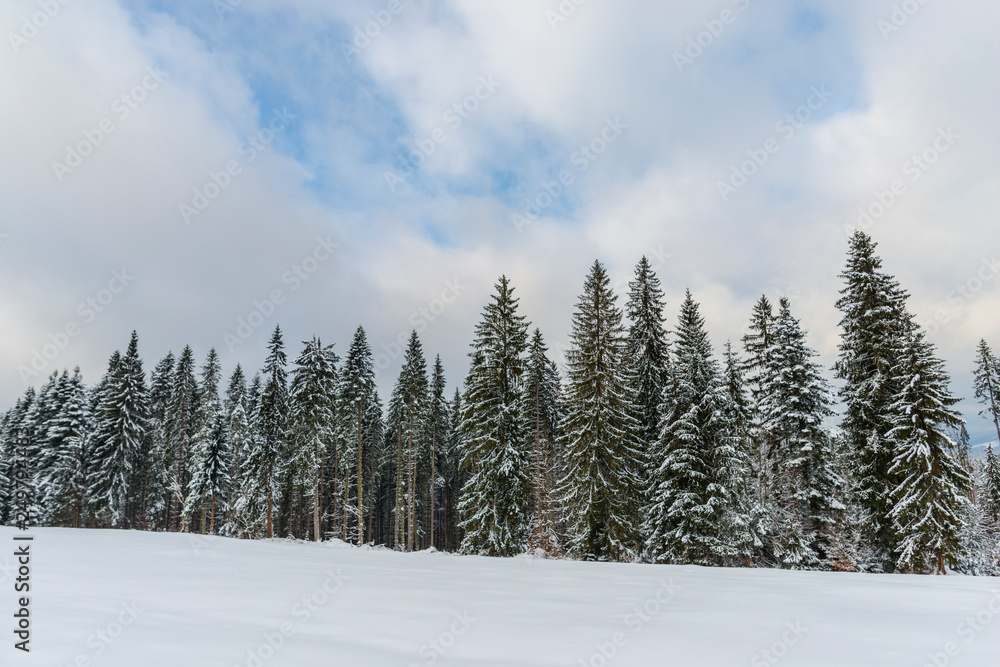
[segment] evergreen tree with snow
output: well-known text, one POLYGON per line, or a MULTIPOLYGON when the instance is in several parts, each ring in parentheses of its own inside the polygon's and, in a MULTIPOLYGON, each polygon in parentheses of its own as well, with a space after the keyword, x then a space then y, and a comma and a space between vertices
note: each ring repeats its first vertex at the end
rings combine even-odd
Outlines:
POLYGON ((632 561, 640 552, 640 514, 644 500, 642 477, 646 459, 643 449, 639 406, 629 382, 631 362, 620 310, 605 267, 596 260, 589 273, 572 319, 571 346, 567 354, 567 383, 565 397, 565 415, 561 425, 566 473, 560 492, 566 513, 570 553, 587 560, 632 561))
POLYGON ((135 505, 132 485, 137 455, 145 449, 149 416, 148 396, 142 364, 138 351, 138 335, 133 331, 129 346, 119 365, 109 369, 109 380, 102 394, 96 417, 96 427, 88 474, 89 495, 98 505, 98 510, 114 528, 130 527, 135 520, 135 505))
POLYGON ((325 455, 335 438, 336 419, 337 379, 334 355, 331 346, 324 347, 319 338, 315 337, 308 342, 295 362, 289 394, 289 421, 288 436, 292 454, 290 464, 296 487, 305 491, 311 499, 312 533, 314 541, 321 541, 322 486, 325 455))
POLYGON ((470 356, 472 361, 466 381, 462 418, 462 466, 468 473, 459 503, 464 533, 461 549, 464 553, 494 556, 512 556, 524 551, 528 538, 529 459, 524 447, 523 419, 521 413, 527 339, 525 318, 518 313, 519 302, 507 276, 501 276, 476 328, 470 356))
POLYGON ((668 383, 669 361, 669 350, 663 312, 665 305, 659 278, 654 273, 647 258, 643 256, 636 267, 634 280, 629 283, 630 291, 625 313, 631 323, 628 332, 628 356, 633 364, 631 382, 636 403, 640 406, 640 422, 643 442, 647 451, 658 438, 663 393, 668 383))
POLYGON ((743 484, 743 463, 740 457, 738 431, 726 416, 732 414, 729 397, 697 306, 688 290, 681 308, 674 349, 672 400, 666 407, 658 446, 654 451, 649 507, 645 528, 647 557, 654 562, 720 565, 735 563, 746 540, 746 517, 740 513, 739 494, 743 484))
POLYGON ((747 531, 741 531, 743 542, 737 541, 739 554, 743 559, 743 564, 747 565, 762 545, 764 532, 761 525, 761 509, 755 489, 754 459, 756 452, 753 436, 753 411, 745 377, 747 365, 733 349, 732 343, 727 341, 724 351, 722 377, 727 403, 724 421, 732 426, 737 454, 741 468, 740 477, 742 484, 734 487, 734 513, 744 518, 747 531))
MULTIPOLYGON (((226 419, 220 410, 213 418, 213 422, 202 429, 204 434, 199 445, 198 464, 193 473, 190 485, 189 501, 207 505, 207 533, 215 534, 215 521, 217 513, 222 514, 226 509, 226 499, 229 493, 231 481, 230 472, 231 458, 226 419)), ((205 526, 201 531, 205 534, 205 526)))
POLYGON ((467 478, 466 472, 461 465, 461 459, 464 448, 464 441, 461 429, 463 408, 460 388, 456 388, 448 407, 448 434, 441 460, 441 488, 443 525, 439 531, 442 535, 442 548, 447 551, 458 551, 463 538, 459 508, 459 501, 467 478))
POLYGON ((840 323, 843 333, 836 373, 843 384, 840 394, 846 408, 841 427, 853 457, 855 501, 862 510, 867 542, 879 553, 883 563, 890 567, 897 557, 892 551, 900 544, 891 515, 895 504, 889 492, 902 481, 891 471, 896 457, 895 443, 887 435, 893 427, 893 405, 900 390, 899 361, 905 335, 911 319, 905 308, 907 296, 895 279, 882 271, 882 261, 875 253, 876 245, 869 236, 859 231, 852 236, 847 264, 840 277, 846 282, 837 305, 843 315, 840 323))
POLYGON ((63 396, 60 410, 50 424, 47 435, 48 446, 57 456, 51 469, 41 482, 39 490, 44 494, 42 520, 46 525, 80 527, 86 499, 86 457, 85 446, 92 428, 89 404, 79 368, 68 382, 68 392, 63 396))
MULTIPOLYGON (((242 493, 248 488, 245 462, 253 443, 253 436, 248 413, 249 392, 242 367, 238 364, 230 377, 224 408, 226 417, 232 463, 230 474, 230 496, 227 502, 228 509, 225 530, 226 534, 238 537, 245 537, 251 534, 255 511, 247 505, 250 499, 242 493)), ((259 375, 257 379, 259 385, 259 375)))
POLYGON ((184 520, 185 526, 196 513, 200 516, 199 532, 204 534, 208 523, 209 503, 212 499, 204 490, 208 472, 203 469, 208 464, 206 458, 208 450, 214 446, 217 435, 217 421, 222 412, 222 405, 219 391, 221 379, 221 364, 216 350, 211 348, 201 369, 201 378, 197 388, 197 409, 195 415, 195 432, 187 463, 190 479, 184 511, 184 520), (201 480, 196 485, 195 478, 201 480))
POLYGON ((262 390, 255 420, 259 434, 246 460, 247 473, 252 485, 252 494, 258 501, 264 513, 263 518, 265 536, 269 539, 274 536, 274 515, 275 497, 278 490, 278 480, 280 456, 286 445, 288 413, 287 360, 280 328, 276 326, 268 345, 269 352, 264 369, 264 386, 262 390))
POLYGON ((19 511, 27 510, 32 512, 32 502, 30 494, 32 485, 18 483, 20 473, 27 476, 30 472, 28 451, 25 445, 27 432, 25 425, 33 404, 37 398, 37 391, 30 386, 16 402, 14 407, 4 414, 0 431, 0 481, 3 485, 0 489, 0 523, 11 525, 16 523, 19 511), (30 495, 19 497, 19 492, 30 495))
POLYGON ((424 497, 422 479, 422 474, 427 458, 427 447, 429 440, 427 430, 427 417, 429 412, 430 390, 426 363, 421 343, 415 331, 412 331, 404 357, 403 365, 394 390, 394 427, 397 442, 395 522, 397 536, 395 545, 410 552, 416 549, 422 530, 420 518, 424 497))
POLYGON ((555 363, 548 358, 548 350, 540 330, 536 328, 532 334, 527 353, 521 412, 524 420, 523 431, 528 442, 527 451, 531 452, 533 498, 530 546, 550 554, 559 554, 562 550, 559 536, 560 506, 555 485, 560 476, 557 447, 560 437, 559 424, 562 416, 560 376, 555 363))
POLYGON ((924 333, 914 326, 908 333, 896 371, 902 382, 890 405, 892 429, 886 435, 894 447, 895 454, 889 472, 898 482, 888 493, 892 506, 890 513, 897 541, 892 552, 898 555, 896 567, 904 571, 923 573, 933 563, 940 574, 945 574, 945 563, 955 563, 961 556, 961 535, 963 520, 971 491, 972 479, 955 458, 955 443, 947 434, 946 427, 958 427, 962 419, 953 408, 960 400, 951 395, 943 362, 935 357, 933 346, 926 339, 924 333))
POLYGON ((197 430, 198 398, 198 387, 195 375, 195 363, 193 351, 190 346, 185 346, 177 362, 173 375, 169 401, 164 411, 164 434, 166 439, 165 466, 170 477, 170 509, 167 525, 171 530, 181 530, 181 516, 186 500, 189 477, 189 463, 197 430))
POLYGON ((769 456, 770 474, 775 483, 771 487, 776 529, 774 540, 777 560, 787 566, 819 566, 827 562, 837 523, 837 514, 845 508, 838 498, 839 478, 835 470, 831 439, 823 427, 823 420, 832 414, 830 391, 818 364, 812 360, 819 354, 806 345, 804 331, 791 313, 789 300, 781 298, 779 313, 773 324, 772 344, 767 352, 767 369, 763 376, 760 397, 761 426, 767 440, 775 445, 769 456))
POLYGON ((428 412, 428 429, 430 433, 430 450, 429 454, 430 466, 429 476, 428 507, 429 536, 428 543, 431 547, 439 548, 439 533, 436 529, 439 523, 438 513, 441 506, 438 500, 439 490, 443 484, 442 470, 446 468, 447 442, 450 428, 448 399, 445 394, 446 386, 446 379, 440 355, 436 355, 430 382, 430 390, 428 412))
POLYGON ((382 409, 375 382, 375 370, 372 351, 365 330, 359 326, 355 332, 339 378, 338 397, 338 418, 341 423, 341 435, 344 451, 345 485, 343 491, 346 503, 347 493, 354 492, 353 512, 355 517, 352 533, 356 542, 360 544, 369 540, 371 533, 370 519, 375 500, 375 477, 378 466, 377 456, 381 450, 380 444, 383 438, 382 409))
POLYGON ((981 340, 977 349, 974 390, 975 396, 985 407, 980 413, 984 417, 993 421, 997 434, 1000 443, 1000 360, 995 356, 985 340, 981 340))
POLYGON ((983 485, 980 502, 992 524, 1000 532, 1000 463, 992 446, 987 449, 986 461, 983 470, 983 485))

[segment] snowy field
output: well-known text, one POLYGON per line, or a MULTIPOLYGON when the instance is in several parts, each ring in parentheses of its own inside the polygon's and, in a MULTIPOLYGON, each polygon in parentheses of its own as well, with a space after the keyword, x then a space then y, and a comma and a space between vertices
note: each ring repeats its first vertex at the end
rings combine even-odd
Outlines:
MULTIPOLYGON (((981 666, 998 664, 1000 654, 1000 580, 961 577, 891 576, 583 563, 524 558, 501 560, 430 553, 406 554, 328 544, 241 541, 170 534, 40 528, 32 545, 32 653, 15 652, 9 628, 0 652, 1 665, 164 667, 455 666, 557 666, 766 665, 981 666)), ((12 557, 0 558, 1 609, 8 620, 14 608, 12 557)), ((13 529, 0 528, 4 554, 12 553, 13 529)))

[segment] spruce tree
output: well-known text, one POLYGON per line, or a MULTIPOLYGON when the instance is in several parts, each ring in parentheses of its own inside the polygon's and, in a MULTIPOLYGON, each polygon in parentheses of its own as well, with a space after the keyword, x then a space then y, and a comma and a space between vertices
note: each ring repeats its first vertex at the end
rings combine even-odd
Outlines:
POLYGON ((447 397, 445 396, 446 380, 440 355, 436 355, 431 377, 428 413, 428 428, 430 432, 430 465, 428 501, 429 535, 428 544, 437 549, 438 543, 436 529, 438 509, 438 490, 440 486, 443 456, 447 451, 447 442, 449 427, 449 407, 447 397))
POLYGON ((898 556, 896 566, 905 571, 923 572, 934 561, 940 574, 944 574, 946 562, 956 563, 961 554, 960 535, 972 480, 954 457, 955 442, 947 435, 946 427, 958 427, 962 418, 952 407, 960 401, 950 394, 944 364, 934 356, 934 347, 927 341, 923 332, 913 327, 907 336, 896 370, 902 382, 890 405, 892 429, 886 435, 894 445, 896 454, 888 471, 899 481, 888 493, 893 505, 890 514, 898 541, 893 550, 898 556))
POLYGON ((835 367, 837 377, 844 382, 840 395, 846 408, 841 426, 847 445, 853 454, 855 500, 862 511, 867 541, 887 566, 896 560, 893 550, 899 543, 890 514, 895 506, 889 492, 901 482, 890 470, 896 455, 895 446, 888 436, 893 416, 891 407, 900 389, 899 358, 905 334, 911 318, 905 308, 907 296, 892 277, 882 271, 882 260, 875 254, 876 244, 865 233, 858 231, 852 236, 847 264, 841 276, 846 284, 836 305, 843 315, 840 324, 843 330, 839 359, 835 367))
POLYGON ((50 447, 56 454, 56 460, 52 468, 43 480, 39 490, 44 494, 42 519, 46 525, 80 527, 86 498, 86 453, 84 448, 92 428, 90 411, 85 388, 78 367, 69 383, 69 392, 64 396, 61 408, 48 429, 47 438, 50 447))
MULTIPOLYGON (((240 365, 237 365, 230 379, 224 411, 227 416, 227 426, 232 457, 230 495, 227 505, 229 509, 226 530, 227 534, 238 537, 245 537, 251 535, 255 513, 250 504, 251 498, 243 493, 248 490, 245 462, 253 445, 253 436, 248 413, 248 390, 244 373, 240 365)), ((259 375, 257 379, 259 385, 259 375)))
POLYGON ((422 473, 427 460, 427 446, 429 442, 427 427, 430 397, 426 363, 419 338, 414 330, 410 337, 397 385, 397 412, 398 416, 397 437, 400 448, 397 452, 397 480, 396 524, 401 540, 401 545, 407 551, 415 551, 422 529, 418 514, 422 507, 422 473))
POLYGON ((979 414, 993 421, 997 434, 998 442, 1000 442, 1000 360, 992 352, 985 340, 981 340, 977 349, 974 390, 975 396, 985 407, 979 414))
POLYGON ((202 428, 202 439, 199 445, 198 465, 193 473, 190 485, 191 490, 189 499, 203 499, 207 507, 207 533, 215 534, 215 519, 217 514, 226 511, 226 499, 229 493, 231 481, 230 472, 231 456, 225 416, 220 411, 215 414, 212 423, 202 428))
POLYGON ((374 503, 374 475, 377 467, 376 456, 381 449, 379 444, 383 438, 381 416, 381 407, 375 383, 375 371, 372 352, 365 330, 359 326, 355 332, 339 378, 338 399, 338 418, 341 423, 341 436, 345 453, 343 464, 348 473, 345 477, 348 481, 346 492, 353 489, 355 501, 354 506, 356 530, 353 534, 358 544, 366 541, 366 527, 370 536, 371 526, 364 525, 374 503))
POLYGON ((274 513, 275 495, 278 490, 278 479, 280 456, 285 447, 287 436, 288 391, 287 386, 287 360, 280 328, 276 326, 268 345, 269 352, 264 369, 264 386, 262 390, 255 420, 260 434, 247 458, 247 474, 253 486, 251 492, 258 501, 263 513, 265 536, 269 539, 274 536, 274 513))
POLYGON ((132 485, 137 455, 144 450, 144 443, 148 434, 149 405, 142 364, 138 351, 138 335, 133 331, 129 346, 119 365, 109 369, 109 380, 101 395, 88 480, 90 496, 99 504, 99 512, 103 513, 112 527, 121 528, 130 526, 136 517, 132 485))
POLYGON ((987 449, 986 461, 983 470, 983 486, 981 494, 981 504, 995 528, 1000 532, 1000 463, 992 446, 987 449))
POLYGON ((558 554, 562 551, 559 536, 560 510, 555 488, 559 473, 557 442, 560 438, 559 425, 562 415, 560 378, 557 367, 547 356, 548 349, 540 330, 536 328, 532 335, 527 354, 521 413, 525 422, 523 431, 528 442, 527 451, 531 452, 533 501, 530 546, 550 554, 558 554))
POLYGON ((170 485, 171 507, 169 514, 168 527, 173 530, 180 530, 182 513, 186 500, 189 477, 188 462, 192 452, 194 439, 196 435, 196 422, 198 410, 198 386, 195 377, 195 363, 193 351, 190 346, 185 346, 179 358, 174 372, 169 402, 164 413, 164 431, 167 449, 165 459, 166 466, 171 479, 170 485))
POLYGON ((289 441, 292 452, 291 463, 297 487, 306 489, 312 500, 312 532, 314 541, 321 541, 322 484, 325 456, 335 437, 336 401, 337 378, 333 352, 330 347, 324 347, 318 337, 308 341, 295 363, 289 395, 289 441))
POLYGON ((654 561, 708 565, 734 564, 746 539, 746 517, 740 513, 739 493, 744 483, 737 428, 726 418, 733 410, 697 306, 688 290, 681 308, 674 349, 672 400, 665 410, 658 447, 654 451, 654 462, 645 532, 647 557, 654 561))
POLYGON ((769 462, 774 483, 771 498, 776 514, 775 555, 783 564, 793 566, 816 566, 827 563, 839 511, 845 509, 838 499, 839 479, 835 471, 831 439, 823 427, 823 421, 832 414, 830 391, 818 364, 812 360, 819 354, 805 344, 805 332, 791 313, 789 301, 782 297, 779 313, 774 323, 772 343, 767 353, 767 369, 763 376, 760 399, 761 425, 768 441, 774 444, 769 462))
POLYGON ((635 279, 629 283, 630 292, 625 314, 631 323, 628 334, 628 355, 632 365, 631 383, 636 402, 640 409, 640 422, 644 447, 648 450, 657 439, 664 390, 667 386, 669 367, 669 348, 664 322, 664 298, 659 279, 653 271, 647 258, 643 255, 635 270, 635 279))
POLYGON ((521 394, 524 380, 524 357, 527 341, 527 324, 518 311, 519 302, 507 276, 501 276, 477 326, 470 356, 472 361, 466 381, 461 428, 463 438, 462 465, 468 474, 459 504, 464 534, 461 548, 464 553, 494 556, 510 556, 523 552, 526 546, 528 526, 529 478, 529 462, 524 446, 521 394))
POLYGON ((568 371, 565 410, 562 426, 566 475, 560 487, 567 518, 570 552, 586 560, 631 561, 637 557, 640 547, 640 514, 643 503, 642 475, 646 461, 641 440, 640 407, 629 384, 630 362, 621 313, 604 266, 596 260, 587 278, 572 321, 571 346, 567 354, 568 371))

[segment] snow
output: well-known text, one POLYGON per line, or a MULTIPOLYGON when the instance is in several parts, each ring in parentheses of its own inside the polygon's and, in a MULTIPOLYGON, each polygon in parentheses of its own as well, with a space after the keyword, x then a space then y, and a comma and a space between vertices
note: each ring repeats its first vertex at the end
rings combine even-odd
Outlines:
MULTIPOLYGON (((121 667, 258 667, 340 665, 407 667, 413 665, 572 667, 793 665, 972 666, 994 664, 1000 649, 1000 581, 985 578, 879 575, 588 563, 533 558, 493 559, 433 553, 403 554, 380 549, 357 549, 338 542, 318 545, 280 541, 253 542, 211 537, 119 531, 36 529, 32 546, 32 652, 13 661, 21 665, 121 667), (301 601, 314 595, 312 611, 301 601), (269 649, 266 634, 281 648, 269 649)), ((0 610, 9 620, 16 600, 11 586, 13 557, 0 557, 0 610)), ((8 628, 0 652, 6 665, 14 643, 8 628)), ((7 555, 16 530, 0 528, 7 555)))

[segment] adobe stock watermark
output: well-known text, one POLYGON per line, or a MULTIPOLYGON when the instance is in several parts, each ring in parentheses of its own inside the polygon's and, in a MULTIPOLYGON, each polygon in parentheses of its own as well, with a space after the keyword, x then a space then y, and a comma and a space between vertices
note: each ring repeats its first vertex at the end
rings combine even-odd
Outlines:
POLYGON ((491 98, 502 84, 491 75, 479 77, 476 87, 467 95, 447 109, 441 117, 447 128, 437 127, 424 139, 415 141, 415 147, 400 161, 396 170, 386 170, 383 175, 389 188, 392 193, 409 178, 436 152, 438 147, 448 142, 450 138, 449 132, 455 132, 480 109, 483 103, 491 98))
POLYGON ((726 8, 716 17, 703 21, 704 30, 688 38, 686 47, 682 50, 673 52, 673 59, 679 73, 683 73, 684 69, 691 65, 716 43, 730 25, 736 22, 741 13, 745 12, 751 6, 752 0, 732 0, 735 10, 726 8))
POLYGON ((808 628, 803 627, 801 621, 795 621, 784 624, 786 629, 778 640, 773 643, 767 648, 760 651, 752 657, 750 663, 751 667, 771 667, 778 664, 802 638, 808 632, 808 628))
POLYGON ((939 305, 935 307, 934 316, 921 324, 929 337, 935 336, 943 326, 948 324, 968 306, 982 291, 989 284, 995 280, 1000 273, 1000 261, 995 254, 989 257, 983 257, 981 263, 970 277, 950 291, 946 297, 947 305, 939 305))
POLYGON ((220 21, 224 20, 228 15, 236 11, 236 9, 242 5, 244 0, 213 0, 213 6, 217 14, 220 21))
POLYGON ((544 211, 559 202, 576 180, 577 176, 586 172, 630 127, 617 116, 613 119, 607 118, 601 131, 589 141, 581 146, 570 155, 570 164, 577 169, 562 169, 555 180, 541 182, 540 187, 541 191, 533 197, 524 199, 524 208, 519 212, 512 213, 510 219, 517 233, 521 234, 526 226, 534 224, 541 216, 544 211))
POLYGON ((382 371, 386 370, 392 362, 402 357, 408 344, 410 336, 413 331, 420 334, 427 330, 464 292, 468 290, 468 286, 461 283, 458 277, 445 281, 444 286, 438 297, 431 300, 428 304, 413 311, 408 318, 409 328, 400 331, 394 340, 381 343, 374 356, 375 376, 378 377, 382 371))
POLYGON ((289 293, 293 293, 302 287, 334 254, 341 244, 332 241, 332 234, 325 238, 317 237, 316 244, 310 253, 283 272, 280 284, 287 286, 287 290, 280 288, 273 289, 265 298, 253 301, 253 308, 248 314, 237 319, 236 326, 233 332, 226 332, 223 337, 227 350, 231 353, 253 336, 277 310, 279 306, 286 302, 289 293))
POLYGON ((194 188, 191 202, 183 202, 178 205, 180 215, 185 224, 190 224, 193 218, 198 216, 208 208, 231 185, 235 178, 242 174, 245 166, 250 164, 272 144, 278 134, 284 131, 296 116, 284 108, 273 112, 267 127, 262 129, 239 144, 237 151, 241 159, 235 158, 226 162, 221 170, 208 172, 208 178, 202 186, 194 188))
POLYGON ((888 18, 880 18, 876 24, 884 40, 888 41, 892 35, 907 25, 911 19, 930 1, 928 0, 904 0, 903 2, 892 5, 892 11, 888 18))
POLYGON ((78 653, 71 662, 62 667, 77 667, 91 665, 92 661, 103 655, 121 638, 127 629, 135 624, 145 611, 135 600, 128 603, 122 603, 119 611, 114 619, 88 636, 86 642, 86 647, 91 650, 78 653))
POLYGON ((76 169, 119 127, 119 123, 126 121, 139 106, 148 98, 150 93, 158 89, 168 74, 156 66, 147 66, 145 74, 139 83, 127 92, 115 98, 110 105, 111 116, 105 117, 93 127, 83 130, 83 139, 74 144, 66 146, 65 161, 53 161, 52 165, 53 171, 59 183, 76 169))
POLYGON ((365 49, 369 47, 375 39, 382 35, 384 30, 392 23, 395 17, 402 13, 408 6, 412 4, 412 0, 389 0, 385 7, 376 11, 370 12, 372 19, 361 26, 354 26, 351 43, 341 42, 341 49, 348 62, 352 62, 354 58, 360 57, 365 49))
POLYGON ((1000 613, 1000 590, 993 589, 989 592, 993 595, 983 608, 974 614, 967 615, 956 627, 954 632, 958 639, 947 642, 939 650, 928 652, 927 659, 921 667, 948 667, 954 659, 961 655, 963 648, 972 644, 975 639, 989 627, 1000 613))
POLYGON ((720 180, 715 183, 721 200, 725 203, 768 163, 772 157, 780 151, 784 142, 790 141, 834 95, 823 85, 811 87, 809 96, 795 111, 786 114, 775 122, 774 128, 781 138, 768 137, 761 146, 746 150, 748 158, 742 162, 731 166, 729 178, 724 181, 720 180))
POLYGON ((951 129, 951 126, 938 128, 936 136, 928 146, 905 161, 901 167, 902 177, 895 179, 884 188, 877 189, 872 200, 867 204, 857 209, 856 224, 845 224, 843 229, 848 239, 859 229, 865 231, 870 230, 909 190, 909 185, 918 182, 940 159, 945 153, 949 152, 962 137, 951 129))
POLYGON ((549 24, 552 31, 555 32, 561 24, 569 20, 576 12, 577 8, 585 4, 587 0, 561 0, 555 10, 546 10, 545 17, 549 24))
POLYGON ((48 369, 59 355, 69 347, 70 342, 81 334, 85 326, 92 323, 131 285, 136 277, 123 268, 111 272, 111 277, 106 286, 79 302, 75 311, 77 318, 69 319, 59 330, 49 333, 47 342, 31 351, 31 360, 27 365, 21 364, 17 369, 22 380, 27 386, 43 374, 47 374, 48 369))
POLYGON ((288 618, 281 622, 274 631, 264 633, 260 643, 247 649, 245 659, 233 667, 261 667, 274 657, 277 653, 297 631, 298 626, 308 624, 313 616, 329 603, 350 579, 342 574, 339 568, 334 572, 328 570, 326 580, 310 594, 303 597, 292 606, 288 618))
POLYGON ((430 667, 438 662, 471 628, 477 619, 471 616, 470 612, 466 611, 462 613, 454 613, 454 619, 446 630, 442 631, 438 636, 422 644, 417 652, 419 657, 423 659, 419 662, 411 662, 409 667, 430 667))
POLYGON ((7 37, 13 51, 17 53, 33 39, 61 12, 63 8, 73 0, 38 0, 37 4, 40 11, 22 17, 20 24, 20 30, 16 32, 8 32, 7 37))
POLYGON ((608 637, 606 641, 597 643, 594 651, 588 658, 579 660, 580 667, 605 667, 610 664, 623 648, 629 644, 631 640, 641 633, 646 626, 653 621, 674 598, 683 587, 678 584, 671 578, 667 581, 659 580, 660 586, 655 593, 640 605, 636 605, 631 611, 624 616, 622 622, 628 632, 623 630, 615 632, 608 637))

